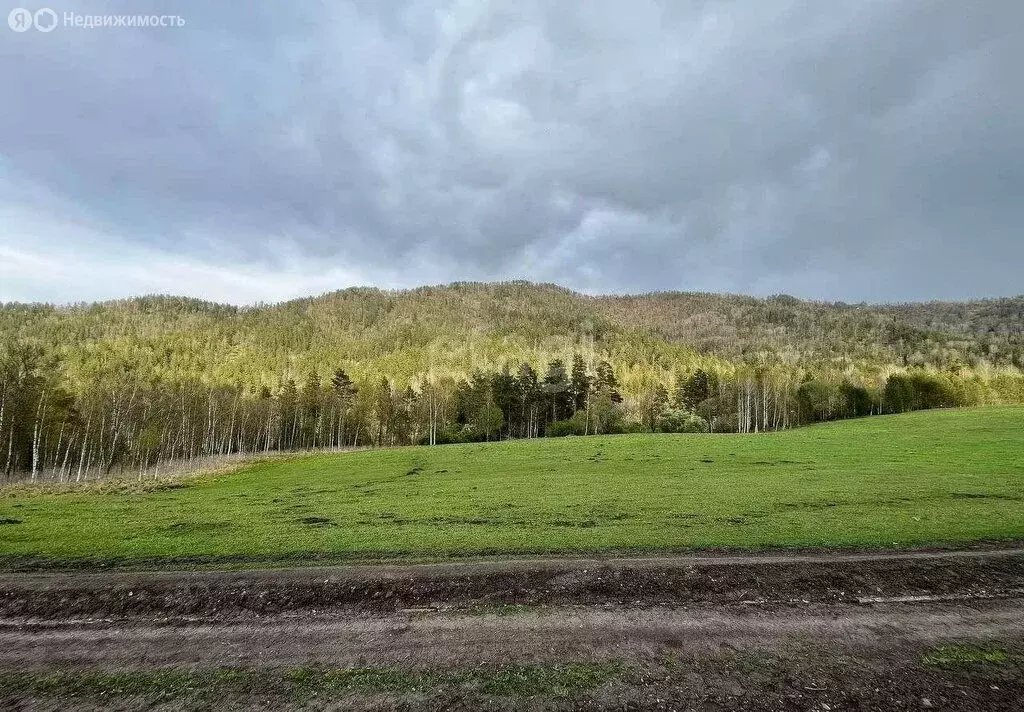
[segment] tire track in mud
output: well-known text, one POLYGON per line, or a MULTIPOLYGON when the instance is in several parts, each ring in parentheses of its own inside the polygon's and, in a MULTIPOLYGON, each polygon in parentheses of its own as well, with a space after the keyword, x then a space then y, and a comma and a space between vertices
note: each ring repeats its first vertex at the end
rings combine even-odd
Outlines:
POLYGON ((981 550, 778 554, 594 559, 553 559, 236 571, 9 574, 0 576, 0 618, 33 617, 43 619, 145 616, 216 616, 220 618, 346 608, 365 611, 394 612, 411 608, 470 608, 475 606, 666 605, 804 601, 825 603, 929 597, 970 599, 1010 597, 1024 588, 1024 548, 981 550))

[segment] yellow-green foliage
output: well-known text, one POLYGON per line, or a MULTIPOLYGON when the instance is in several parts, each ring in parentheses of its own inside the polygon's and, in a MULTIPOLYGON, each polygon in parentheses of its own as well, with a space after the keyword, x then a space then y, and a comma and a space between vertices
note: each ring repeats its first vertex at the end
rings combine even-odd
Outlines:
POLYGON ((989 368, 1024 364, 1022 299, 888 306, 831 304, 801 301, 785 296, 762 299, 725 295, 666 293, 627 297, 587 297, 556 286, 515 282, 495 284, 456 284, 397 292, 356 288, 270 306, 241 308, 173 297, 154 297, 60 308, 38 305, 0 305, 0 341, 31 340, 60 355, 76 393, 126 367, 152 380, 277 388, 284 378, 302 379, 313 369, 323 377, 342 365, 357 382, 370 382, 383 375, 404 386, 426 372, 463 378, 476 368, 495 371, 507 362, 528 362, 540 368, 553 358, 569 359, 574 351, 592 351, 612 362, 629 398, 652 378, 670 386, 675 374, 703 368, 730 377, 741 360, 774 367, 799 376, 808 371, 853 378, 875 387, 883 385, 888 367, 917 366, 984 377, 972 397, 979 402, 1024 402, 1024 382, 1018 371, 989 368))

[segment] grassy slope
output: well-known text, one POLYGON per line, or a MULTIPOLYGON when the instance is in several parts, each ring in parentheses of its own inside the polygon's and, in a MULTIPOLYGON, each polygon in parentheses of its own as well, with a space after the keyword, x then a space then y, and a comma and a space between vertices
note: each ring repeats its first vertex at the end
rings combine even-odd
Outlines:
POLYGON ((928 412, 842 422, 771 435, 650 435, 579 438, 406 449, 319 456, 257 465, 231 476, 194 481, 184 488, 133 494, 67 493, 0 497, 0 519, 18 519, 22 523, 0 525, 0 555, 28 555, 49 558, 138 559, 199 556, 249 556, 265 560, 295 556, 438 556, 494 552, 581 551, 727 546, 880 545, 1024 538, 1024 407, 928 412))

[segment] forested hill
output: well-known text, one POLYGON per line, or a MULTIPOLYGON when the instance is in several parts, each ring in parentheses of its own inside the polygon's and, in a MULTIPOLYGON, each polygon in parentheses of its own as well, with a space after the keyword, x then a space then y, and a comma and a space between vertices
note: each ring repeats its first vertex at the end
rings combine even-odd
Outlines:
POLYGON ((690 344, 703 351, 734 358, 766 349, 807 356, 813 359, 828 358, 881 360, 904 365, 933 365, 945 368, 959 363, 976 365, 983 360, 993 364, 1024 366, 1024 296, 957 302, 938 301, 889 305, 854 304, 804 301, 783 294, 766 298, 698 293, 656 293, 647 295, 597 298, 603 313, 612 320, 648 327, 667 339, 690 344))
POLYGON ((957 303, 877 305, 806 302, 786 296, 763 298, 687 293, 658 293, 639 296, 586 296, 552 285, 515 282, 492 284, 464 283, 402 291, 357 288, 269 306, 240 307, 162 296, 63 307, 17 304, 0 305, 0 464, 6 477, 21 469, 62 478, 120 466, 146 470, 155 463, 236 452, 374 444, 426 443, 633 430, 762 432, 820 420, 933 407, 1024 402, 1024 297, 957 303))
POLYGON ((556 286, 517 282, 492 284, 463 283, 401 291, 355 288, 269 306, 237 307, 163 296, 63 307, 11 304, 0 307, 0 339, 28 339, 61 354, 73 371, 88 369, 91 362, 123 359, 155 375, 274 386, 283 378, 344 363, 361 376, 383 374, 403 381, 430 367, 468 371, 525 360, 538 364, 584 346, 607 354, 615 365, 704 361, 701 355, 734 362, 775 355, 784 361, 813 369, 850 368, 868 375, 883 366, 930 366, 942 369, 985 366, 1024 366, 1024 296, 992 300, 885 305, 809 302, 786 296, 764 298, 694 293, 656 293, 638 296, 585 296, 556 286))

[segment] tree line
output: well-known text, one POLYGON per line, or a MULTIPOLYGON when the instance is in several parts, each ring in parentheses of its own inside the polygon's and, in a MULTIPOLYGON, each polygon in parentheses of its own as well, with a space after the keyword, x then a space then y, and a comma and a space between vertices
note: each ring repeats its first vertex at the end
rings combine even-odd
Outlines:
POLYGON ((499 368, 475 368, 467 374, 428 367, 403 380, 379 373, 355 379, 344 364, 298 376, 283 375, 274 385, 161 377, 121 361, 95 361, 87 377, 71 376, 58 353, 26 340, 0 344, 0 458, 4 477, 79 481, 117 473, 151 477, 176 464, 224 455, 370 446, 423 445, 528 438, 635 432, 769 432, 822 421, 930 408, 1024 401, 1024 376, 1008 368, 985 373, 964 369, 889 368, 866 380, 846 370, 804 368, 767 352, 737 363, 714 362, 710 365, 614 362, 590 346, 547 361, 543 366, 511 358, 499 368))

